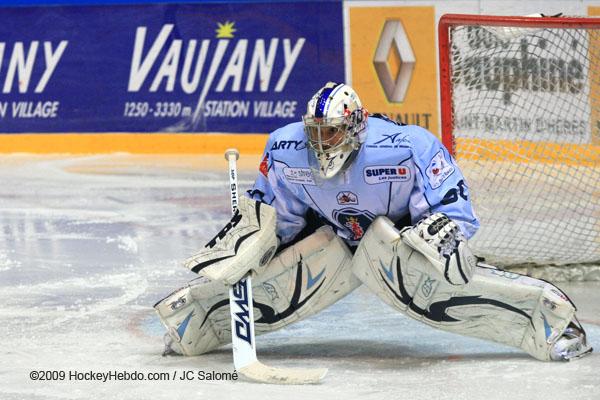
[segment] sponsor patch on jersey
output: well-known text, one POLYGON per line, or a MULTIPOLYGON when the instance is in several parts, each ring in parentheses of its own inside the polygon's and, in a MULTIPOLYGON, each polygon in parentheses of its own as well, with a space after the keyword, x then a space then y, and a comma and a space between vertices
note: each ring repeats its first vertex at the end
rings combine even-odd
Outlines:
POLYGON ((409 181, 411 177, 411 173, 409 167, 396 165, 394 166, 373 166, 365 167, 363 171, 364 179, 367 184, 376 184, 388 182, 404 182, 409 181))
POLYGON ((268 176, 269 164, 269 153, 267 152, 264 157, 259 166, 259 169, 260 173, 266 177, 268 176))
POLYGON ((352 192, 348 191, 338 192, 336 199, 337 197, 337 200, 338 204, 343 205, 349 205, 347 204, 357 205, 358 203, 358 198, 356 194, 352 192))
MULTIPOLYGON (((371 144, 366 144, 366 147, 371 148, 385 149, 406 148, 410 147, 410 141, 407 136, 406 132, 397 132, 392 134, 381 134, 380 138, 371 144)), ((383 119, 396 125, 405 125, 392 120, 380 114, 374 114, 371 118, 378 118, 383 119)))
POLYGON ((454 173, 455 167, 444 158, 443 152, 441 149, 433 158, 430 162, 427 168, 426 173, 429 179, 430 184, 432 189, 436 189, 440 187, 445 180, 454 173))
POLYGON ((340 210, 334 210, 333 215, 333 219, 337 221, 342 226, 346 228, 350 235, 348 236, 350 240, 360 240, 368 228, 375 218, 374 214, 365 210, 359 210, 352 208, 345 208, 340 210))
POLYGON ((311 169, 309 168, 300 168, 284 167, 283 171, 285 178, 291 183, 301 184, 306 185, 316 185, 311 169))
POLYGON ((277 141, 272 145, 271 150, 271 151, 278 150, 291 150, 289 149, 297 150, 301 150, 305 148, 306 148, 306 143, 304 141, 286 140, 280 140, 282 141, 277 141))

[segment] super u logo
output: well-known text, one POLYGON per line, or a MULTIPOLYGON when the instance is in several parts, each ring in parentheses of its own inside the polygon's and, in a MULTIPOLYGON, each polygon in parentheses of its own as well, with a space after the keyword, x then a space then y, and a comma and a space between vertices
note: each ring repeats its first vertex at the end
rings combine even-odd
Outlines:
POLYGON ((388 182, 405 182, 410 180, 411 176, 410 169, 406 166, 391 165, 393 166, 387 166, 372 166, 364 168, 364 179, 367 184, 376 184, 388 182))

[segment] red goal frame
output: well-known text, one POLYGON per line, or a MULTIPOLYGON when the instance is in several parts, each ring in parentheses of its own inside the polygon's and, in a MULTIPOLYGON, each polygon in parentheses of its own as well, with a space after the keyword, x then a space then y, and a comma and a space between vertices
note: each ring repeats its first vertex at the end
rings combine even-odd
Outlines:
POLYGON ((457 25, 478 26, 528 27, 563 28, 579 28, 583 29, 600 28, 600 18, 586 17, 536 17, 514 16, 495 16, 464 14, 446 14, 441 17, 438 26, 439 66, 440 81, 441 121, 442 142, 452 155, 455 154, 452 119, 453 114, 451 78, 452 74, 450 62, 450 37, 449 32, 450 28, 457 25))

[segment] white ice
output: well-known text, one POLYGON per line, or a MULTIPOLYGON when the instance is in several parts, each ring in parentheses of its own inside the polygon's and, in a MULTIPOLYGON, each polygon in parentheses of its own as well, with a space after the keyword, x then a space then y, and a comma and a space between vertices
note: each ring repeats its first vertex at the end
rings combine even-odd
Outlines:
MULTIPOLYGON (((184 371, 233 372, 232 359, 229 346, 199 357, 161 357, 163 330, 151 305, 196 276, 182 267, 180 262, 209 240, 229 217, 226 164, 221 156, 138 156, 121 154, 88 156, 52 156, 4 155, 0 159, 0 400, 27 399, 277 399, 339 398, 344 399, 600 399, 600 357, 597 353, 572 363, 542 363, 518 350, 438 331, 402 316, 361 288, 319 315, 258 339, 258 358, 271 366, 328 367, 330 372, 321 385, 286 387, 234 381, 31 381, 31 371, 100 372, 164 372, 181 376, 184 371)), ((576 303, 592 344, 600 350, 600 283, 560 284, 576 303)), ((241 185, 248 188, 257 170, 258 156, 249 156, 240 160, 241 185)))

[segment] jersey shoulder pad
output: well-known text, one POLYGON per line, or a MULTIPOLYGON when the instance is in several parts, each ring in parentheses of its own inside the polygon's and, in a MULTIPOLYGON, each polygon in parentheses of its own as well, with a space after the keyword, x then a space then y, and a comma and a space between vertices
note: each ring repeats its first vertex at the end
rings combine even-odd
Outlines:
POLYGON ((381 149, 386 148, 409 147, 405 142, 406 140, 406 125, 400 124, 386 118, 377 118, 369 118, 367 127, 366 144, 368 148, 377 148, 381 149))
POLYGON ((408 125, 405 127, 406 137, 413 150, 416 154, 428 154, 431 152, 437 153, 442 146, 442 145, 438 138, 432 133, 428 131, 428 130, 417 125, 408 125))
POLYGON ((397 121, 393 120, 386 115, 386 114, 379 113, 376 113, 369 115, 369 118, 374 118, 382 120, 393 124, 399 126, 404 126, 407 125, 400 121, 397 121))

